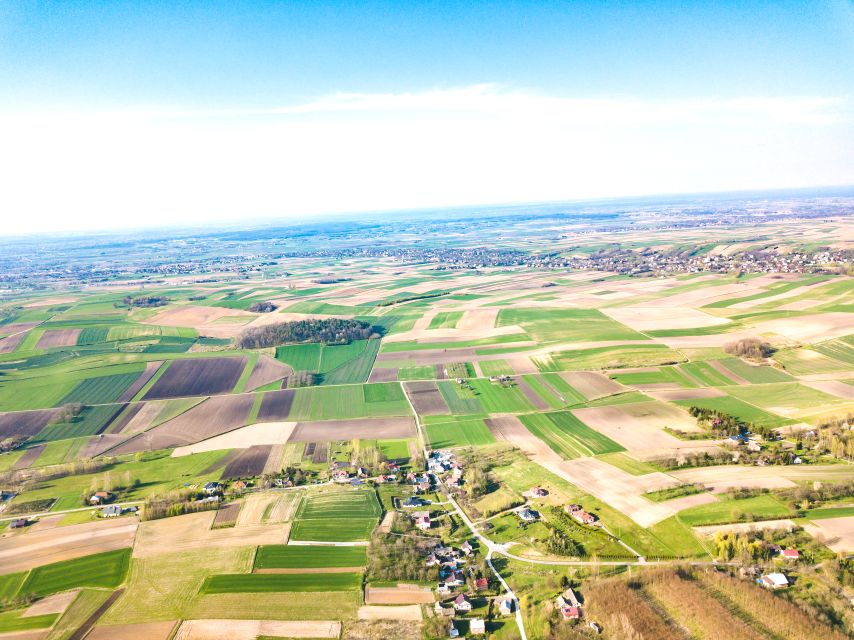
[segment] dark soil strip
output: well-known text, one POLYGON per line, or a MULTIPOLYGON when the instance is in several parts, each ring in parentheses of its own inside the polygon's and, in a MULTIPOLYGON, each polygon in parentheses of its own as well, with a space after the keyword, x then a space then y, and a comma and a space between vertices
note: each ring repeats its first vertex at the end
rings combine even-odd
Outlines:
POLYGON ((256 445, 242 450, 236 458, 226 466, 222 476, 225 479, 256 477, 263 472, 272 449, 272 445, 256 445))
POLYGON ((435 372, 437 380, 442 380, 447 379, 445 372, 445 368, 443 364, 435 364, 435 372))
POLYGON ((120 433, 130 422, 142 408, 146 404, 142 402, 138 402, 133 405, 114 422, 109 429, 110 433, 120 433))
POLYGON ((305 446, 304 453, 304 457, 308 459, 312 458, 314 454, 315 450, 318 444, 314 442, 310 442, 305 446))
POLYGON ((14 470, 18 470, 28 468, 40 455, 45 448, 46 445, 42 444, 43 445, 38 445, 31 448, 26 451, 23 456, 16 461, 12 468, 14 470))
POLYGON ((147 384, 163 364, 162 361, 148 362, 145 369, 129 388, 118 398, 117 402, 128 402, 133 399, 136 394, 147 384))
POLYGON ((233 526, 236 522, 241 507, 240 503, 235 502, 220 506, 213 521, 212 526, 213 529, 233 526))
POLYGON ((211 474, 231 463, 240 454, 240 450, 233 449, 228 453, 205 469, 201 471, 201 475, 211 474))
POLYGON ((546 401, 538 395, 534 389, 530 387, 527 382, 520 377, 516 377, 515 381, 519 389, 532 404, 539 410, 546 410, 551 408, 546 401))
POLYGON ((312 463, 326 463, 328 460, 328 447, 327 443, 320 443, 320 446, 316 447, 312 457, 312 463))
POLYGON ((144 399, 160 399, 182 397, 213 395, 228 393, 234 388, 246 365, 247 357, 223 357, 173 360, 169 367, 146 394, 144 399))
POLYGON ((116 409, 104 423, 102 426, 94 435, 99 435, 105 432, 110 426, 113 421, 124 411, 127 406, 127 403, 118 405, 116 409))
POLYGON ((272 391, 264 394, 257 418, 257 422, 275 422, 284 421, 288 419, 295 394, 295 390, 287 390, 272 391))
POLYGON ((369 383, 382 382, 392 382, 397 381, 398 372, 398 368, 374 368, 371 372, 368 381, 369 383))
POLYGON ((94 612, 90 616, 73 634, 68 637, 68 640, 82 640, 96 623, 124 592, 123 588, 115 590, 102 605, 94 612))
POLYGON ((36 410, 6 413, 0 414, 0 439, 3 439, 14 436, 33 436, 39 433, 47 424, 57 411, 53 409, 47 410, 36 410))

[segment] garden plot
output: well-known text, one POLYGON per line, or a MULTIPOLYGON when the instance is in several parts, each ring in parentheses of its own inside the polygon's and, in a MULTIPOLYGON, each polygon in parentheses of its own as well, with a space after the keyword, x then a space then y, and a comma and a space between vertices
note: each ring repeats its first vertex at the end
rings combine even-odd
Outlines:
POLYGON ((642 475, 631 475, 611 465, 593 458, 583 458, 574 460, 543 464, 544 467, 629 517, 641 526, 647 528, 676 514, 675 510, 662 503, 654 503, 643 497, 643 493, 676 485, 678 481, 668 475, 659 472, 642 475))
POLYGON ((240 427, 245 424, 254 401, 254 395, 236 395, 234 396, 215 396, 210 398, 168 422, 136 436, 116 448, 112 453, 119 454, 160 449, 192 444, 213 437, 240 427))
POLYGON ((57 562, 103 552, 126 548, 133 545, 138 523, 135 519, 116 518, 83 524, 29 531, 23 536, 0 538, 0 574, 12 573, 57 562))
POLYGON ((664 431, 664 426, 688 432, 702 432, 695 419, 682 409, 666 404, 654 401, 647 402, 577 409, 573 410, 573 414, 589 427, 603 434, 635 454, 658 451, 674 451, 682 449, 695 449, 699 447, 708 446, 710 442, 694 441, 682 441, 664 431))
POLYGON ((854 551, 854 516, 812 520, 812 522, 804 525, 805 530, 818 540, 822 542, 834 552, 842 554, 854 551))
POLYGON ((358 439, 403 439, 415 437, 416 433, 414 419, 410 417, 394 417, 390 418, 375 418, 348 420, 332 420, 297 423, 288 442, 323 442, 358 439))
POLYGON ((404 384, 405 391, 417 414, 422 415, 431 415, 448 414, 450 411, 434 381, 413 381, 404 384))
POLYGON ((169 553, 211 548, 230 548, 269 544, 284 544, 288 538, 289 524, 248 524, 238 527, 211 529, 217 511, 207 511, 140 523, 133 552, 133 558, 147 558, 169 553))
POLYGON ((255 640, 260 637, 271 638, 308 638, 312 639, 325 638, 339 638, 341 633, 341 623, 336 621, 288 621, 266 620, 204 619, 184 620, 173 640, 255 640))
POLYGON ((576 390, 588 400, 592 400, 622 392, 628 391, 627 388, 612 380, 605 375, 594 372, 574 371, 572 372, 562 372, 559 374, 570 386, 576 390))
POLYGON ((290 376, 294 371, 286 364, 268 356, 261 354, 258 359, 248 379, 245 389, 245 391, 250 392, 276 381, 290 376))
POLYGON ((227 393, 232 392, 246 365, 247 357, 190 358, 171 361, 169 366, 145 396, 145 400, 193 396, 203 396, 227 393))
POLYGON ((36 349, 46 349, 72 346, 76 345, 81 329, 54 329, 52 330, 46 330, 39 339, 36 345, 36 349))

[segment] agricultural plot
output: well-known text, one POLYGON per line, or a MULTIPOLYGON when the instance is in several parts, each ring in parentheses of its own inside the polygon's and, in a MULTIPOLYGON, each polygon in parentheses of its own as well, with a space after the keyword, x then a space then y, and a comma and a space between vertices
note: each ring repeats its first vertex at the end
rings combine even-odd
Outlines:
POLYGON ((749 386, 729 387, 725 389, 727 393, 743 401, 760 407, 771 412, 794 418, 802 418, 821 413, 848 405, 854 406, 851 402, 822 392, 795 382, 785 382, 773 384, 764 384, 760 386, 749 386))
POLYGON ((328 546, 299 546, 277 545, 263 545, 258 548, 255 557, 255 570, 274 569, 308 569, 362 567, 367 564, 366 548, 355 546, 348 547, 328 546))
POLYGON ((512 383, 494 383, 484 379, 471 379, 469 383, 484 410, 490 413, 514 413, 532 411, 536 408, 529 402, 519 387, 512 383))
POLYGON ((353 385, 334 387, 316 387, 296 389, 289 419, 301 421, 310 420, 326 420, 411 415, 411 410, 404 394, 398 383, 375 383, 377 384, 353 385))
POLYGON ((723 374, 717 369, 707 362, 688 362, 677 367, 688 377, 695 380, 702 385, 715 387, 732 385, 734 381, 730 378, 723 374))
POLYGON ((253 445, 243 450, 231 461, 226 466, 222 475, 222 479, 249 478, 260 475, 264 471, 267 461, 270 456, 272 449, 272 445, 253 445))
POLYGON ((824 354, 812 349, 800 348, 780 350, 774 354, 773 358, 786 369, 786 371, 796 376, 817 374, 851 370, 851 365, 841 361, 831 358, 824 354))
POLYGON ((36 345, 36 349, 47 349, 73 346, 77 344, 78 339, 81 329, 50 329, 43 332, 36 345))
POLYGON ((50 441, 96 435, 105 431, 112 420, 116 418, 124 409, 126 405, 114 404, 87 406, 70 422, 49 424, 37 434, 35 439, 41 441, 50 441))
POLYGON ((292 367, 296 371, 307 371, 321 374, 323 384, 353 384, 367 381, 381 342, 376 340, 357 340, 345 345, 327 345, 316 343, 289 345, 277 348, 276 358, 292 367))
POLYGON ((731 395, 719 397, 707 398, 697 398, 686 400, 675 401, 676 404, 686 408, 693 406, 721 411, 746 422, 774 428, 784 426, 794 421, 765 411, 756 406, 747 403, 731 395))
POLYGON ((691 507, 680 512, 679 519, 684 523, 690 526, 698 526, 722 524, 747 520, 756 521, 790 517, 792 514, 786 506, 771 494, 757 496, 738 500, 727 499, 691 507))
POLYGON ((648 338, 594 309, 569 309, 539 308, 517 309, 501 309, 498 315, 497 326, 521 326, 527 334, 539 343, 608 341, 621 340, 644 340, 648 338))
POLYGON ((850 340, 844 338, 821 343, 813 346, 814 350, 828 357, 844 363, 850 366, 854 366, 854 346, 850 340))
POLYGON ((288 419, 295 394, 295 390, 290 389, 264 393, 261 406, 258 412, 257 418, 259 422, 276 422, 283 421, 288 419))
POLYGON ((410 382, 404 385, 405 391, 417 414, 422 415, 433 415, 448 414, 449 410, 438 388, 436 382, 430 381, 418 381, 414 382, 410 382))
POLYGON ((507 361, 503 359, 498 359, 494 360, 483 360, 478 363, 482 373, 486 377, 506 375, 513 375, 516 373, 507 361))
POLYGON ((193 396, 199 396, 229 393, 235 386, 246 365, 246 357, 218 357, 216 358, 204 358, 184 359, 172 361, 169 366, 145 395, 145 400, 193 396))
POLYGON ((494 443, 495 439, 482 419, 477 419, 437 417, 435 422, 427 422, 424 427, 430 447, 434 449, 463 447, 468 446, 479 446, 494 443))
POLYGON ((620 346, 561 351, 545 356, 536 356, 532 358, 542 372, 556 371, 586 371, 605 370, 634 367, 658 366, 679 363, 685 360, 684 356, 678 352, 663 345, 652 344, 644 345, 620 346))
POLYGON ((10 438, 16 436, 26 437, 33 436, 40 432, 48 423, 55 414, 55 410, 50 409, 46 410, 25 411, 0 414, 0 439, 10 438))
POLYGON ((83 404, 102 404, 115 402, 132 384, 140 378, 141 370, 129 373, 102 376, 83 379, 62 401, 62 404, 76 403, 83 404))
POLYGON ((792 377, 777 369, 767 366, 757 366, 751 365, 738 358, 727 358, 719 361, 721 365, 734 374, 752 384, 762 384, 784 382, 788 382, 792 381, 792 377))
POLYGON ((557 412, 553 413, 529 414, 518 417, 527 429, 539 438, 548 444, 551 449, 565 459, 624 451, 623 447, 609 438, 587 426, 572 414, 568 412, 557 412))
POLYGON ((238 593, 304 592, 324 592, 357 590, 361 588, 362 580, 361 573, 351 573, 257 574, 231 574, 211 576, 205 580, 201 590, 201 594, 238 593))
POLYGON ((453 414, 458 415, 480 414, 484 413, 484 409, 478 398, 470 388, 460 385, 454 381, 446 380, 442 380, 437 382, 438 389, 447 406, 453 414))
POLYGON ((290 539, 328 542, 345 541, 358 541, 367 540, 377 523, 382 510, 374 490, 353 491, 349 490, 310 495, 305 497, 298 508, 295 520, 291 528, 290 539))
POLYGON ((422 366, 416 366, 402 367, 396 370, 396 379, 401 381, 416 380, 431 380, 436 378, 436 367, 432 365, 424 365, 422 366))
POLYGON ((646 389, 679 387, 690 388, 698 386, 691 379, 686 376, 676 367, 654 367, 649 370, 628 372, 618 372, 611 374, 612 378, 621 384, 646 389))
POLYGON ((258 356, 257 361, 245 385, 245 391, 254 391, 278 380, 282 380, 292 373, 292 369, 288 366, 281 362, 263 354, 258 356))
POLYGON ((20 593, 42 596, 84 586, 109 588, 117 586, 123 582, 127 573, 130 557, 130 549, 123 549, 83 557, 33 568, 20 588, 20 593))

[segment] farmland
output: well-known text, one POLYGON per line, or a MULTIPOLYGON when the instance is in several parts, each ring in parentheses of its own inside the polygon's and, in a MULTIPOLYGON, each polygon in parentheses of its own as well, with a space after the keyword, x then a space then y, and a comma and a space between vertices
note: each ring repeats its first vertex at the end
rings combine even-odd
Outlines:
POLYGON ((567 459, 623 451, 623 447, 596 431, 588 427, 572 414, 568 412, 556 412, 558 413, 534 414, 527 415, 520 417, 524 425, 536 436, 544 441, 557 453, 567 459))
POLYGON ((303 499, 297 511, 290 535, 292 540, 301 540, 337 542, 366 540, 377 523, 382 509, 373 491, 344 492, 340 491, 314 495, 303 499))
POLYGON ((276 545, 258 547, 255 558, 255 569, 302 568, 323 568, 356 567, 364 566, 366 562, 366 551, 364 547, 311 547, 276 545))
POLYGON ((427 422, 426 429, 430 445, 435 448, 447 448, 489 444, 495 440, 482 419, 457 418, 453 420, 445 419, 441 422, 427 422))
POLYGON ((357 573, 345 573, 319 574, 309 573, 307 574, 243 574, 215 575, 206 579, 201 590, 202 594, 236 593, 304 592, 323 592, 357 590, 361 587, 361 575, 357 573))

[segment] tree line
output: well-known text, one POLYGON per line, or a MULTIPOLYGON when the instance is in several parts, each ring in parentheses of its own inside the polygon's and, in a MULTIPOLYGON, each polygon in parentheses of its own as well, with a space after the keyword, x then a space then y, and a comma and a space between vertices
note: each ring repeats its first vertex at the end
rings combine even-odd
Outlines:
POLYGON ((379 337, 378 329, 367 322, 354 320, 330 318, 328 319, 310 319, 294 321, 249 328, 238 337, 237 346, 241 348, 265 348, 290 343, 322 343, 334 345, 348 344, 353 341, 379 337))

